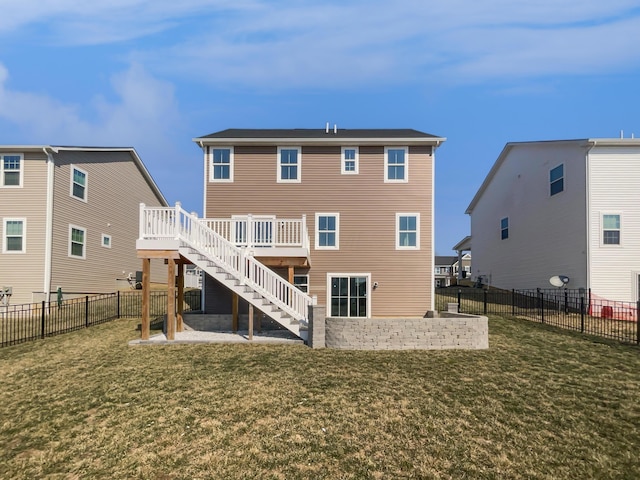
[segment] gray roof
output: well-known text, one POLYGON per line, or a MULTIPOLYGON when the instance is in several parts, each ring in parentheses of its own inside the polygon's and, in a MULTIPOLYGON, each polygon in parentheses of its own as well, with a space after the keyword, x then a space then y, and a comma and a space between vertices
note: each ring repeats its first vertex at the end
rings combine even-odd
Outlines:
POLYGON ((350 129, 338 128, 334 134, 334 128, 330 127, 328 132, 324 129, 228 129, 221 131, 212 133, 198 138, 207 139, 278 139, 284 138, 299 139, 342 138, 346 139, 363 138, 393 138, 438 139, 441 137, 411 129, 350 129))
POLYGON ((451 266, 458 261, 458 257, 456 256, 435 256, 435 266, 443 266, 441 265, 451 266))

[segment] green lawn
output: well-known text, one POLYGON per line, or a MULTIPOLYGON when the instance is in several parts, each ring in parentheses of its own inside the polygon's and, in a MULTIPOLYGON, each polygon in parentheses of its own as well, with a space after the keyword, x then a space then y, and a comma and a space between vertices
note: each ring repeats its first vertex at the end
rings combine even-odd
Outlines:
POLYGON ((128 346, 126 341, 138 337, 135 327, 140 320, 122 320, 41 341, 0 349, 0 478, 23 479, 45 478, 244 479, 395 479, 399 478, 502 479, 531 479, 640 478, 640 350, 636 347, 601 342, 522 321, 490 317, 490 349, 485 351, 435 351, 361 352, 313 350, 303 346, 220 345, 128 346))

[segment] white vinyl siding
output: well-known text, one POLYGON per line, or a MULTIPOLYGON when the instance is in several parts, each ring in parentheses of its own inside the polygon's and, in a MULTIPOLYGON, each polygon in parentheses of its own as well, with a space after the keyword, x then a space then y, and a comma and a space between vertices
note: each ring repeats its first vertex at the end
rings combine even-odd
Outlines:
POLYGON ((611 300, 628 301, 637 301, 637 274, 640 270, 640 208, 638 189, 640 182, 640 147, 596 147, 591 150, 588 161, 589 169, 589 185, 590 225, 589 240, 591 289, 594 294, 611 300), (604 231, 609 231, 614 240, 616 236, 615 218, 610 218, 608 226, 604 222, 607 215, 619 215, 619 244, 604 244, 604 231))
POLYGON ((6 187, 9 188, 19 188, 23 186, 24 159, 22 154, 0 154, 0 188, 6 187))
POLYGON ((7 254, 22 253, 26 253, 26 218, 3 218, 3 243, 2 252, 7 254))

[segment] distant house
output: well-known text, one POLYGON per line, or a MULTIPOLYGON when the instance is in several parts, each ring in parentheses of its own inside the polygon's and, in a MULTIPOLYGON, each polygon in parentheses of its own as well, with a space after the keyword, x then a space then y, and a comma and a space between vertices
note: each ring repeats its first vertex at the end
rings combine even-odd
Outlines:
POLYGON ((473 258, 472 276, 494 286, 505 288, 526 288, 549 287, 549 278, 555 275, 567 275, 570 279, 569 288, 590 288, 594 296, 610 300, 633 301, 640 299, 640 139, 621 138, 512 143, 507 144, 466 210, 471 217, 471 239, 473 258))
MULTIPOLYGON (((158 249, 165 250, 170 262, 192 262, 206 272, 204 286, 204 311, 210 314, 228 315, 246 312, 250 303, 295 333, 299 333, 298 322, 305 322, 308 306, 314 299, 326 308, 328 317, 358 317, 365 318, 399 316, 422 317, 434 309, 433 287, 433 183, 435 150, 445 139, 411 129, 273 129, 263 130, 229 129, 193 139, 203 150, 204 180, 204 218, 197 221, 180 214, 178 222, 189 226, 176 241, 168 239, 160 227, 144 232, 138 244, 140 255, 152 258, 158 249)), ((147 207, 145 214, 152 225, 163 213, 147 207)))
POLYGON ((471 254, 465 253, 462 257, 462 271, 459 273, 459 260, 458 256, 436 256, 434 268, 435 286, 438 287, 446 287, 456 285, 459 279, 462 279, 470 277, 471 260, 471 254))
POLYGON ((114 292, 118 286, 118 279, 126 285, 130 273, 135 280, 135 273, 139 268, 135 245, 139 230, 138 211, 140 202, 165 207, 166 201, 133 148, 104 148, 44 146, 0 146, 0 235, 2 242, 0 253, 0 287, 10 287, 10 304, 29 303, 45 299, 60 286, 63 292, 92 293, 114 292))

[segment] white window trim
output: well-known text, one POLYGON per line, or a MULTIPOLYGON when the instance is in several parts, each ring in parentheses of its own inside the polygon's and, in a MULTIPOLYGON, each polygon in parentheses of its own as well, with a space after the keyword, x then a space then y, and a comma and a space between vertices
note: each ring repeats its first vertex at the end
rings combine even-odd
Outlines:
POLYGON ((331 212, 325 213, 320 212, 315 214, 315 250, 339 250, 339 242, 340 220, 340 214, 335 212, 331 212), (319 217, 323 216, 334 216, 336 221, 335 238, 335 246, 320 246, 319 243, 320 232, 319 229, 319 217))
POLYGON ((508 240, 510 237, 511 222, 510 221, 509 216, 505 216, 507 217, 501 217, 500 220, 499 227, 500 239, 501 241, 508 240), (506 219, 507 221, 507 227, 505 228, 502 227, 502 221, 506 219), (502 236, 502 232, 507 229, 507 235, 504 239, 502 236))
POLYGON ((341 174, 348 175, 357 175, 359 172, 359 146, 343 146, 341 149, 341 174), (347 159, 345 157, 345 150, 355 150, 355 157, 353 160, 355 164, 355 170, 351 171, 346 170, 346 163, 347 159))
POLYGON ((564 163, 560 163, 554 167, 549 169, 549 188, 548 192, 550 198, 551 197, 561 194, 565 191, 566 184, 565 180, 566 176, 565 174, 564 163), (551 187, 552 183, 554 183, 560 180, 560 179, 556 180, 555 182, 551 182, 550 175, 551 177, 551 171, 561 166, 562 166, 563 168, 562 176, 561 178, 563 183, 563 187, 561 191, 556 193, 552 195, 551 192, 551 187))
POLYGON ((330 272, 327 273, 326 290, 326 301, 327 309, 326 316, 331 317, 331 278, 336 277, 366 277, 367 281, 367 291, 366 295, 367 299, 367 317, 338 317, 341 318, 372 318, 371 302, 372 292, 371 273, 334 273, 330 272))
POLYGON ((24 166, 24 155, 19 153, 7 153, 0 154, 0 188, 23 188, 24 166), (16 156, 20 157, 19 181, 19 185, 4 185, 5 178, 4 161, 5 156, 16 156))
POLYGON ((88 203, 88 172, 83 169, 71 164, 70 167, 70 196, 75 199, 88 203), (84 173, 85 177, 84 194, 84 198, 80 198, 74 195, 73 189, 74 183, 74 170, 84 173))
POLYGON ((420 213, 416 212, 402 212, 400 213, 396 213, 395 241, 396 250, 420 250, 420 213), (416 246, 404 246, 400 245, 400 229, 399 231, 400 223, 400 217, 404 217, 407 216, 416 216, 416 246))
POLYGON ((86 228, 75 225, 69 224, 68 237, 68 257, 76 259, 86 259, 87 243, 87 232, 86 228), (72 255, 72 230, 75 229, 83 231, 84 242, 83 243, 83 256, 72 255))
POLYGON ((302 148, 299 146, 278 146, 277 149, 277 183, 301 183, 302 171, 302 148), (297 178, 293 180, 289 179, 282 179, 281 170, 282 165, 281 162, 281 150, 297 150, 297 178))
MULTIPOLYGON (((101 246, 105 248, 109 248, 110 250, 112 243, 112 239, 111 235, 106 234, 102 234, 101 237, 101 246), (105 245, 105 239, 108 239, 109 243, 108 245, 105 245)), ((85 242, 86 244, 86 239, 85 242)))
POLYGON ((622 233, 623 227, 623 215, 621 212, 613 211, 606 211, 600 213, 600 223, 599 238, 600 246, 606 248, 620 248, 623 244, 623 237, 622 233), (604 215, 618 215, 620 219, 619 236, 619 243, 615 244, 604 244, 604 215))
POLYGON ((234 180, 234 146, 211 146, 209 149, 209 181, 215 183, 232 183, 234 180), (214 178, 214 150, 230 150, 229 163, 229 179, 218 179, 214 178))
POLYGON ((388 146, 384 148, 384 183, 408 183, 409 175, 409 150, 408 146, 388 146), (389 163, 388 162, 388 150, 399 150, 404 148, 405 152, 405 172, 404 179, 389 179, 388 176, 389 163))
POLYGON ((2 240, 2 254, 22 254, 26 253, 26 249, 27 219, 25 218, 8 217, 3 219, 2 226, 2 233, 3 231, 2 240), (21 221, 23 225, 22 232, 22 250, 7 250, 7 221, 21 221))

